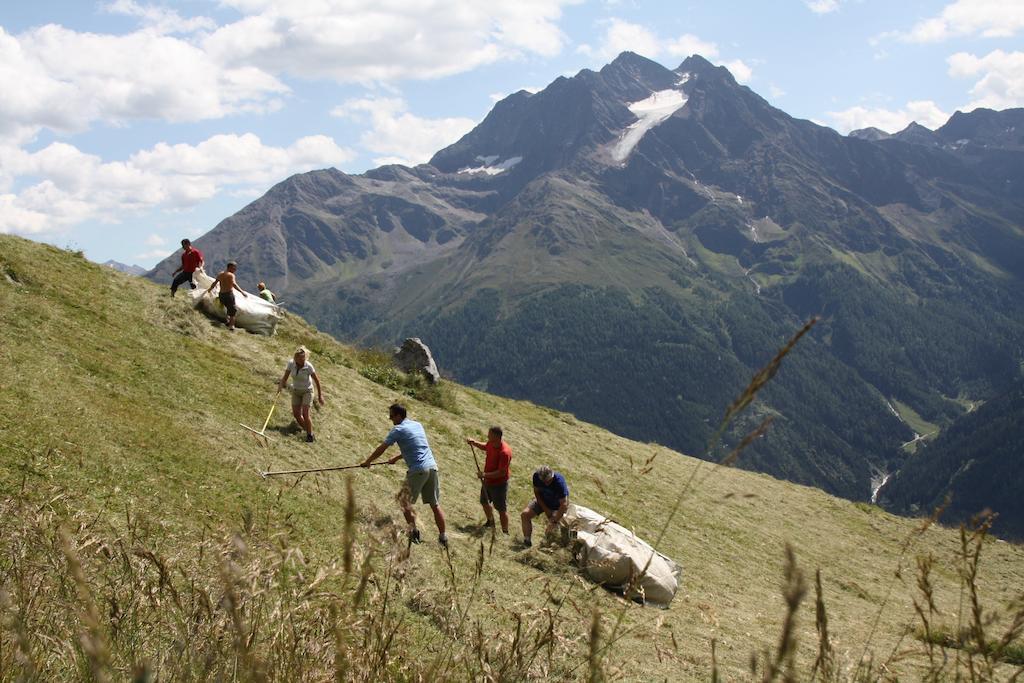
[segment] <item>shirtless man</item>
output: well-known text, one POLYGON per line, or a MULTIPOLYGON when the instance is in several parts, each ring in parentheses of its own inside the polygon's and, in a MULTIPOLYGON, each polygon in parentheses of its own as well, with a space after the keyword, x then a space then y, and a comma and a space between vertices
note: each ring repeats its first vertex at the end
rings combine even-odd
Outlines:
POLYGON ((247 298, 247 294, 237 285, 235 274, 238 265, 233 261, 228 261, 225 270, 218 275, 208 289, 205 294, 210 294, 215 287, 220 286, 218 299, 225 308, 227 313, 227 329, 232 332, 235 328, 235 318, 237 311, 234 292, 235 289, 247 298))

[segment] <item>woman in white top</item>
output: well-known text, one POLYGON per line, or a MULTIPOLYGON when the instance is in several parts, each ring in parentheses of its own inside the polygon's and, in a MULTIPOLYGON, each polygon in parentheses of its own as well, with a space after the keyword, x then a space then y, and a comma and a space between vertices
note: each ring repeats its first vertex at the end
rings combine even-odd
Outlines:
POLYGON ((295 353, 292 360, 288 362, 286 369, 279 383, 280 389, 286 389, 289 376, 293 377, 291 392, 293 415, 296 421, 306 432, 306 442, 314 442, 313 429, 309 411, 313 401, 313 384, 316 388, 317 399, 320 405, 324 405, 324 399, 320 382, 313 365, 307 360, 308 352, 304 346, 300 346, 295 353))

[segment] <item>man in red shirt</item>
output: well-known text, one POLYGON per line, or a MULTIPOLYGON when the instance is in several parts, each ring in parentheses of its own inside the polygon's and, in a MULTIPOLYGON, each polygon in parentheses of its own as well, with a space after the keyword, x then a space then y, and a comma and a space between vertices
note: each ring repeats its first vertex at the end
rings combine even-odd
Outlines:
POLYGON ((203 255, 199 250, 192 247, 189 239, 182 239, 181 244, 184 251, 181 257, 181 266, 171 274, 175 276, 171 285, 171 296, 174 296, 179 286, 188 281, 192 289, 196 289, 197 286, 192 278, 195 271, 204 265, 204 259, 203 255))
POLYGON ((472 447, 486 451, 484 470, 478 475, 481 480, 480 502, 487 519, 487 527, 495 526, 492 507, 498 511, 502 530, 507 536, 508 532, 507 499, 508 484, 510 477, 510 463, 512 456, 511 448, 503 440, 503 430, 497 426, 492 426, 488 432, 487 442, 483 443, 472 439, 467 439, 467 443, 472 447))

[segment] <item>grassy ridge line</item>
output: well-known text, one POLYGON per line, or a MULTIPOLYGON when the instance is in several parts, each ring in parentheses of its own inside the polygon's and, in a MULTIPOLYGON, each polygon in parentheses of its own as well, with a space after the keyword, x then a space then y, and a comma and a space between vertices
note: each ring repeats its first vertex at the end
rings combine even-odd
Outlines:
MULTIPOLYGON (((278 505, 310 558, 336 558, 341 535, 342 479, 334 475, 291 481, 263 482, 254 471, 267 467, 331 465, 359 461, 387 430, 386 406, 396 394, 359 376, 360 355, 290 316, 274 339, 226 332, 152 284, 95 266, 60 250, 0 236, 0 362, 0 492, 18 496, 23 480, 29 495, 55 484, 77 494, 76 503, 123 526, 126 508, 161 530, 166 550, 185 548, 207 526, 219 530, 240 527, 247 512, 278 505), (261 424, 285 360, 299 342, 310 346, 327 391, 328 407, 315 416, 319 441, 311 446, 272 432, 270 450, 259 447, 236 423, 261 424)), ((705 677, 710 668, 709 639, 717 638, 719 665, 730 678, 744 671, 751 651, 772 645, 782 605, 778 590, 782 543, 791 540, 804 567, 822 566, 833 633, 853 651, 862 644, 894 571, 900 544, 916 523, 761 475, 723 469, 688 499, 662 550, 682 563, 685 583, 675 603, 665 613, 633 608, 627 617, 627 632, 610 659, 632 679, 705 677), (654 647, 669 648, 669 630, 682 647, 659 662, 654 647)), ((695 461, 659 447, 631 442, 557 412, 456 387, 460 416, 411 400, 411 413, 425 423, 441 465, 443 501, 453 530, 479 519, 474 469, 463 438, 481 434, 492 421, 503 425, 515 451, 513 506, 528 499, 528 472, 544 461, 567 473, 575 500, 606 513, 643 536, 652 536, 695 461), (642 475, 643 464, 654 455, 653 470, 642 475)), ((574 579, 557 552, 512 553, 499 543, 482 576, 481 600, 470 616, 497 629, 509 629, 510 613, 533 613, 552 603, 538 589, 549 575, 572 588, 574 597, 607 611, 618 599, 574 579)), ((430 544, 415 549, 406 596, 395 605, 414 626, 403 645, 413 654, 436 648, 443 639, 430 615, 446 593, 444 557, 430 544)), ((356 472, 360 534, 399 519, 393 500, 401 469, 356 472)), ((1024 556, 1018 547, 993 543, 984 568, 992 599, 1000 602, 1024 581, 1024 556)), ((913 617, 907 591, 899 591, 873 643, 885 655, 913 617)), ((919 547, 944 559, 958 546, 954 533, 937 530, 927 532, 919 547)), ((461 578, 472 574, 475 544, 463 535, 453 542, 454 569, 461 578)), ((562 614, 567 635, 586 633, 591 614, 567 609, 562 614)), ((946 563, 936 577, 948 590, 946 608, 955 609, 953 564, 946 563)), ((813 658, 813 621, 805 616, 800 639, 802 656, 813 658)), ((287 405, 282 398, 270 430, 287 425, 287 405)))

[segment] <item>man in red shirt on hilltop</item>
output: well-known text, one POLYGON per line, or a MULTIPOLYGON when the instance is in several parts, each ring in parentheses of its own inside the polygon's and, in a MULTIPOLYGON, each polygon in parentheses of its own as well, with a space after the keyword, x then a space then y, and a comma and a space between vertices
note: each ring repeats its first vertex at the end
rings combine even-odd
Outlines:
POLYGON ((171 296, 173 297, 179 287, 187 281, 190 283, 191 289, 196 289, 197 286, 192 278, 195 271, 204 265, 204 259, 203 255, 199 250, 192 247, 189 239, 182 239, 181 244, 184 251, 181 257, 181 266, 171 274, 175 276, 171 285, 171 296))
POLYGON ((495 523, 491 506, 498 511, 502 530, 507 536, 508 532, 507 499, 508 484, 510 477, 510 463, 512 456, 511 448, 503 440, 503 430, 497 426, 492 426, 488 432, 487 442, 483 443, 472 439, 467 439, 467 443, 472 447, 486 451, 484 471, 478 475, 481 480, 480 502, 487 519, 487 527, 493 527, 495 523))

